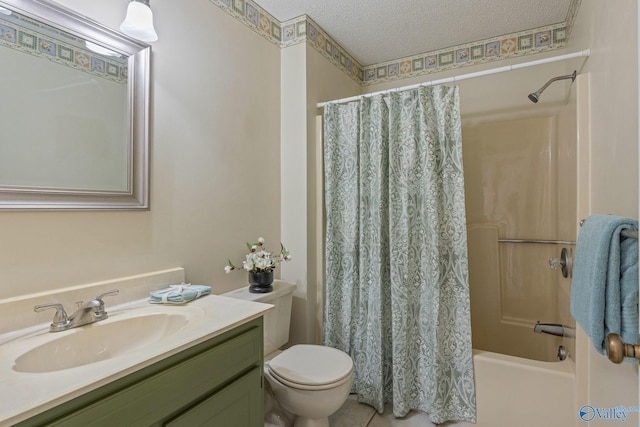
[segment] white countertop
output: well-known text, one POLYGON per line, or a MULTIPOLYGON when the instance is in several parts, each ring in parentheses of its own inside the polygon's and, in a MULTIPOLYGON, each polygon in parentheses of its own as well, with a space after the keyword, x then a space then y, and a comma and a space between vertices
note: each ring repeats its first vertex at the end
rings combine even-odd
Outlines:
POLYGON ((259 317, 271 309, 272 305, 253 302, 216 295, 209 295, 180 306, 149 304, 146 299, 111 307, 107 304, 109 318, 100 322, 61 332, 50 333, 48 323, 0 335, 0 426, 12 425, 127 375, 259 317), (175 313, 181 311, 189 313, 189 323, 177 333, 156 342, 98 362, 51 372, 19 372, 14 369, 14 361, 22 354, 33 348, 80 329, 117 321, 143 313, 175 313))

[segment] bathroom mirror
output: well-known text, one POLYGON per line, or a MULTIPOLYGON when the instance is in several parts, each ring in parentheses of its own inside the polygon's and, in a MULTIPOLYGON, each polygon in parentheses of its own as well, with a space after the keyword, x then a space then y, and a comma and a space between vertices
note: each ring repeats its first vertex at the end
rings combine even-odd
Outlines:
POLYGON ((49 0, 0 0, 0 149, 0 209, 68 209, 148 209, 148 129, 150 46, 119 33, 49 0))

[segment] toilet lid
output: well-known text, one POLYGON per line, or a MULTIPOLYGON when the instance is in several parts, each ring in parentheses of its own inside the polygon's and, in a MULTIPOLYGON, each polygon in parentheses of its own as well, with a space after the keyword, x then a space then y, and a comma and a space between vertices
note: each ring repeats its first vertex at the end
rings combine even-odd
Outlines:
POLYGON ((347 354, 337 349, 318 345, 295 345, 273 358, 269 363, 270 370, 276 376, 293 383, 308 386, 320 386, 338 382, 351 374, 353 367, 353 362, 347 354))

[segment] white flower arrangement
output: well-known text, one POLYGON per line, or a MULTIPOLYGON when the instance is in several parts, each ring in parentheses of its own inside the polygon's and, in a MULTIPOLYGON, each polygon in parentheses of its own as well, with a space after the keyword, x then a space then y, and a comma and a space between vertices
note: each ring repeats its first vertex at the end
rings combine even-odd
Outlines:
MULTIPOLYGON (((247 271, 260 272, 269 272, 276 268, 277 264, 291 260, 291 255, 284 245, 281 242, 281 248, 280 253, 274 255, 270 252, 266 251, 264 247, 264 238, 260 237, 257 243, 252 244, 246 243, 247 247, 250 251, 243 262, 243 269, 247 271)), ((227 274, 237 269, 230 259, 225 267, 225 271, 227 274)))

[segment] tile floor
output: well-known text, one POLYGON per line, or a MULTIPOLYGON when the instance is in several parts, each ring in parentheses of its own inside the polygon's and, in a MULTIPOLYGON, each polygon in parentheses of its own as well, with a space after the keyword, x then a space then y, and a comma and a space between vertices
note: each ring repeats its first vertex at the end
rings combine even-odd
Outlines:
MULTIPOLYGON (((436 425, 432 423, 427 415, 423 413, 414 411, 410 412, 406 417, 400 418, 395 418, 391 410, 390 406, 387 406, 383 414, 379 414, 370 406, 358 403, 354 395, 351 395, 340 410, 330 417, 330 423, 331 427, 435 427, 436 425)), ((474 426, 471 424, 450 422, 439 426, 446 427, 469 427, 474 426)))

